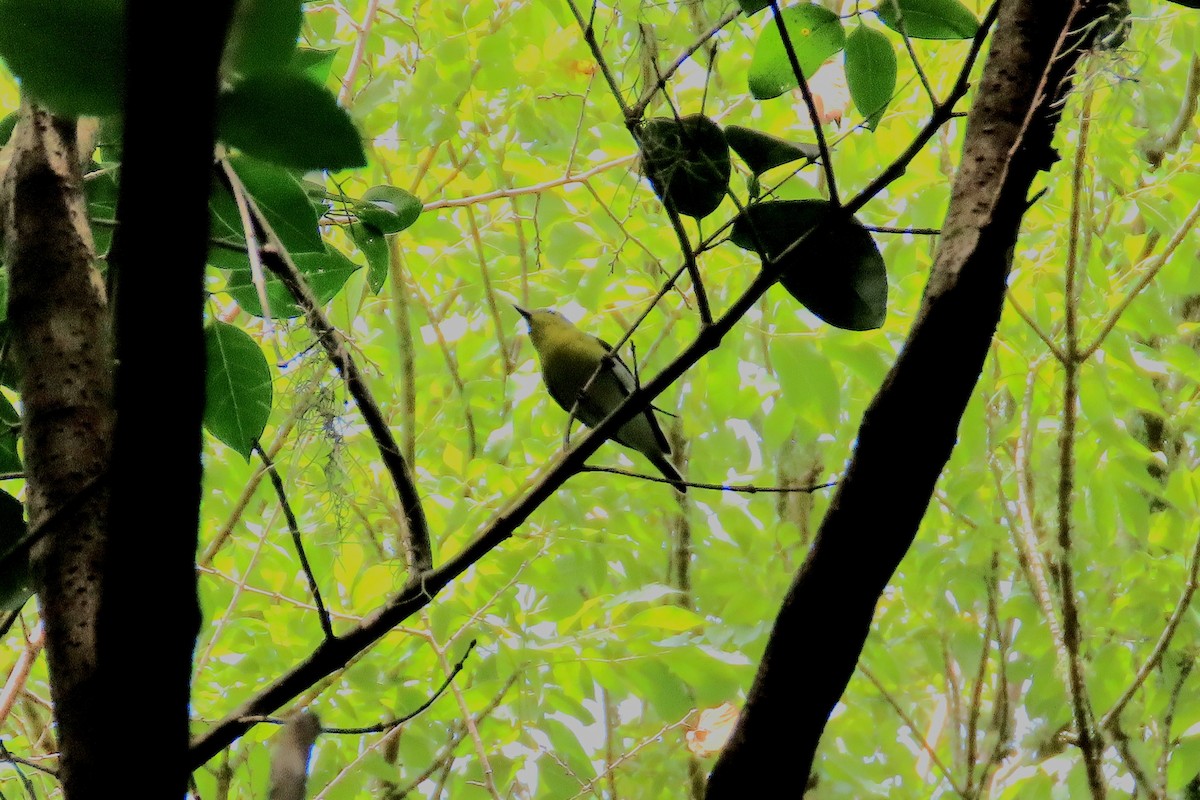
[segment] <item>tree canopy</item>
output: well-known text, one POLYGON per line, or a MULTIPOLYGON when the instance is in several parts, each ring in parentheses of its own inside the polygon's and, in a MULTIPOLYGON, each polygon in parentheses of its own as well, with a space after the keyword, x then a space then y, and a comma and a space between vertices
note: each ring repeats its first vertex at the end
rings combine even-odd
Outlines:
MULTIPOLYGON (((803 4, 500 2, 395 6, 374 1, 263 2, 235 13, 213 122, 219 142, 204 290, 206 394, 197 576, 202 615, 189 696, 196 797, 265 798, 283 714, 307 708, 319 716, 309 797, 699 798, 725 734, 747 696, 777 614, 863 435, 859 426, 928 302, 968 127, 965 115, 991 88, 980 80, 995 8, 973 0, 803 4), (683 498, 636 452, 588 438, 550 398, 516 305, 554 309, 620 350, 644 387, 678 367, 654 402, 690 491, 683 498), (843 213, 885 174, 893 180, 843 213), (273 719, 234 720, 246 708, 273 719), (288 274, 310 287, 310 307, 288 274)), ((879 600, 857 667, 825 727, 806 798, 1081 797, 1097 795, 1096 775, 1116 794, 1200 797, 1200 702, 1192 689, 1200 621, 1191 603, 1200 567, 1200 459, 1191 425, 1200 377, 1196 114, 1199 16, 1183 3, 1138 0, 1089 25, 1051 147, 1037 151, 999 323, 919 530, 879 600)), ((81 150, 87 215, 102 271, 111 245, 129 145, 113 115, 124 98, 121 3, 93 3, 96 19, 58 18, 35 2, 0 0, 0 18, 43 20, 18 41, 0 31, 0 110, 19 115, 19 85, 58 114, 104 115, 81 150), (92 83, 79 86, 71 65, 32 57, 82 26, 92 83)), ((57 744, 43 626, 27 577, 13 576, 0 672, 0 792, 56 797, 57 744)), ((137 281, 136 338, 160 350, 158 379, 139 388, 163 416, 197 399, 176 371, 150 274, 122 269, 118 294, 137 281)), ((30 441, 17 435, 24 399, 6 361, 0 463, 5 548, 19 537, 30 441)), ((140 617, 123 620, 147 651, 175 620, 133 581, 140 617)), ((176 196, 171 130, 158 131, 156 203, 169 218, 176 196)), ((156 571, 158 496, 145 494, 137 570, 156 571)), ((129 695, 118 704, 153 739, 159 710, 129 695)), ((925 445, 919 426, 887 469, 903 477, 925 445)), ((828 653, 816 645, 798 654, 815 672, 828 653)), ((138 742, 123 745, 136 784, 138 742)), ((788 678, 803 692, 808 666, 788 678)), ((161 36, 189 37, 185 22, 161 36)))

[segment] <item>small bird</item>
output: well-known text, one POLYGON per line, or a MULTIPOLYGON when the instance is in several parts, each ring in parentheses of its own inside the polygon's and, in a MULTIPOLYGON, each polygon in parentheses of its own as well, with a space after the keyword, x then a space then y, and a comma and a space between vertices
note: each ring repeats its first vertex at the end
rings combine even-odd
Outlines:
MULTIPOLYGON (((607 343, 580 330, 556 311, 549 309, 528 310, 514 306, 528 323, 532 342, 541 362, 544 381, 553 399, 569 414, 574 408, 576 417, 589 427, 596 426, 623 402, 636 388, 635 377, 607 343), (590 380, 587 395, 580 396, 590 380), (603 362, 605 368, 596 375, 603 362)), ((680 474, 667 458, 672 449, 650 407, 622 426, 613 438, 620 444, 640 452, 680 491, 686 491, 680 474)))

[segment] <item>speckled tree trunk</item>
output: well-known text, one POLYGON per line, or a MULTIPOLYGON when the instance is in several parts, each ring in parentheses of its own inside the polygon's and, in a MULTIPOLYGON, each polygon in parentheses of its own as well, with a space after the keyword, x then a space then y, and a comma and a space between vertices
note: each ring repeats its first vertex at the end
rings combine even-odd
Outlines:
POLYGON ((1001 0, 987 60, 976 91, 941 241, 918 315, 902 352, 864 416, 851 463, 812 546, 785 599, 735 733, 710 776, 707 797, 712 800, 744 796, 749 787, 773 787, 775 796, 801 796, 825 725, 851 677, 869 631, 876 603, 915 537, 936 482, 952 451, 961 417, 977 381, 1000 316, 1011 258, 1034 175, 1052 162, 1051 139, 1080 49, 1079 35, 1102 3, 1061 0, 1001 0))
POLYGON ((0 192, 9 292, 7 315, 22 404, 22 430, 27 478, 26 504, 29 527, 41 534, 32 549, 35 583, 45 630, 61 756, 60 775, 65 787, 87 784, 101 767, 88 743, 103 726, 103 712, 97 700, 97 624, 107 528, 107 474, 114 418, 112 399, 112 360, 104 286, 95 265, 75 144, 75 122, 59 120, 25 102, 11 145, 12 158, 0 192))

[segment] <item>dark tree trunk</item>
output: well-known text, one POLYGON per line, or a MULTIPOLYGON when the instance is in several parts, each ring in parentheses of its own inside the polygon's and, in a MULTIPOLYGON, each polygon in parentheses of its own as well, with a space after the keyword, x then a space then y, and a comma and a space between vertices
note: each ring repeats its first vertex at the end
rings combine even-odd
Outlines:
POLYGON ((1002 0, 991 45, 969 117, 962 156, 941 241, 919 313, 902 352, 864 416, 855 454, 814 542, 785 599, 735 733, 710 776, 708 800, 744 796, 747 786, 794 786, 794 797, 802 793, 824 725, 853 673, 871 624, 876 602, 913 541, 935 485, 955 443, 959 422, 979 375, 1000 315, 1011 257, 1033 177, 1052 162, 1051 139, 1080 49, 1077 34, 1089 19, 1064 0, 1002 0))
POLYGON ((189 780, 189 708, 193 651, 201 620, 195 573, 201 482, 201 430, 205 390, 205 351, 203 335, 204 276, 209 234, 208 202, 213 170, 218 69, 232 12, 232 0, 195 7, 175 36, 164 32, 160 5, 133 0, 127 9, 127 64, 118 221, 109 262, 116 276, 113 304, 116 351, 115 399, 118 412, 113 441, 110 525, 99 628, 102 689, 110 710, 107 728, 92 741, 107 761, 103 792, 158 798, 182 798, 189 780))

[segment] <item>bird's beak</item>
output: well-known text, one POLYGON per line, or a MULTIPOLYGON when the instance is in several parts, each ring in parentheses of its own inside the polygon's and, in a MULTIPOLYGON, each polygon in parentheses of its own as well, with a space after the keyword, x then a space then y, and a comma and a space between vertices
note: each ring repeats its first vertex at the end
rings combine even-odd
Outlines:
POLYGON ((531 321, 531 313, 523 308, 513 303, 513 307, 524 317, 526 321, 531 321))

